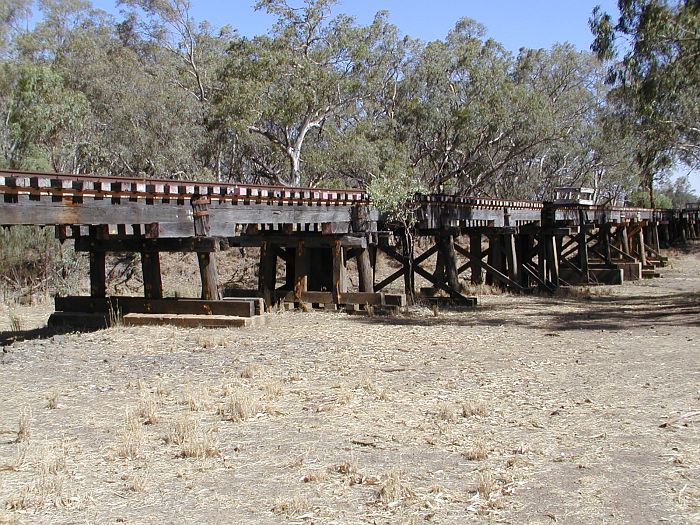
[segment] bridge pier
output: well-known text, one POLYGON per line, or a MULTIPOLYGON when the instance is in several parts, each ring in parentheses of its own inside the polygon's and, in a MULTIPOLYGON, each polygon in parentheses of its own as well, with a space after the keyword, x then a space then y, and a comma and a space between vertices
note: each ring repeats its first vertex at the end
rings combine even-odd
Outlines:
POLYGON ((144 291, 144 297, 147 299, 162 299, 163 297, 160 261, 160 256, 159 252, 145 252, 140 252, 144 291))

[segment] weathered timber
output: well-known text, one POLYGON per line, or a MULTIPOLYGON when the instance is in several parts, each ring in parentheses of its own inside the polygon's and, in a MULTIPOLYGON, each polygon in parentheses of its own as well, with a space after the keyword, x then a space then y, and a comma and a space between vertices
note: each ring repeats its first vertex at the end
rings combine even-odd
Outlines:
MULTIPOLYGON (((453 236, 448 234, 439 236, 439 243, 440 249, 439 253, 441 253, 447 279, 447 284, 450 289, 457 293, 461 292, 461 286, 459 282, 458 273, 456 263, 456 255, 453 236)), ((442 282, 442 280, 433 276, 437 282, 442 282)))
POLYGON ((365 249, 368 245, 366 236, 362 235, 347 234, 330 237, 326 235, 321 235, 317 232, 291 231, 284 235, 268 232, 262 232, 252 235, 242 235, 234 237, 228 237, 226 240, 230 247, 258 247, 264 242, 270 243, 281 248, 296 248, 298 240, 302 239, 307 247, 316 247, 329 246, 333 244, 335 240, 339 240, 344 248, 349 248, 365 249))
POLYGON ((274 293, 276 285, 277 269, 277 253, 274 245, 266 242, 261 245, 259 266, 258 273, 258 277, 259 289, 264 300, 267 309, 272 307, 274 300, 274 293))
MULTIPOLYGON (((189 206, 172 201, 168 203, 148 204, 144 201, 120 201, 89 199, 80 204, 74 203, 72 198, 56 202, 45 200, 35 201, 24 195, 18 195, 15 202, 5 203, 0 207, 0 225, 42 225, 143 224, 159 223, 160 237, 182 237, 191 236, 193 217, 189 206)), ((330 233, 347 233, 350 229, 352 208, 348 206, 312 205, 305 204, 281 206, 262 204, 225 204, 210 205, 210 235, 222 237, 234 236, 237 225, 264 224, 276 225, 293 224, 328 224, 335 225, 330 233)))
POLYGON ((231 315, 245 317, 256 315, 256 302, 262 299, 233 300, 229 299, 215 301, 195 299, 172 298, 158 299, 149 299, 138 297, 129 297, 113 296, 100 298, 96 297, 69 296, 69 297, 55 297, 55 307, 56 311, 73 312, 119 312, 123 314, 130 313, 165 313, 215 315, 231 315))
MULTIPOLYGON (((215 254, 211 252, 202 252, 197 254, 201 280, 201 298, 204 300, 216 300, 220 299, 220 293, 218 287, 218 274, 215 254)), ((209 206, 210 202, 208 198, 195 196, 192 200, 194 233, 196 237, 209 237, 211 233, 210 213, 209 206)))
POLYGON ((511 281, 518 283, 518 287, 520 287, 519 281, 520 277, 520 272, 514 234, 512 233, 508 233, 503 236, 503 242, 505 253, 508 275, 511 281))
MULTIPOLYGON (((338 294, 338 305, 352 305, 391 306, 403 307, 406 306, 406 297, 402 294, 386 294, 382 292, 374 293, 352 292, 338 294)), ((288 292, 280 290, 277 293, 277 300, 289 303, 318 304, 322 305, 329 304, 335 304, 332 292, 314 291, 310 291, 302 292, 299 297, 293 292, 288 292)))
POLYGON ((179 327, 222 328, 259 326, 263 325, 268 320, 266 315, 251 317, 237 317, 229 315, 208 315, 186 314, 171 314, 173 313, 154 314, 130 313, 123 317, 123 323, 127 326, 139 326, 170 325, 179 327))
POLYGON ((106 294, 106 257, 104 252, 90 252, 89 255, 90 291, 91 297, 104 297, 106 294))
MULTIPOLYGON (((402 264, 402 267, 396 271, 379 283, 375 285, 375 291, 381 290, 385 287, 405 274, 405 269, 404 265, 405 261, 405 257, 397 252, 393 247, 385 244, 381 244, 376 247, 380 250, 398 262, 402 264)), ((438 251, 438 246, 435 245, 413 260, 413 264, 420 264, 438 251)))
POLYGON ((359 283, 359 291, 363 292, 374 293, 374 269, 371 263, 370 253, 368 249, 361 249, 359 253, 356 256, 356 263, 358 271, 359 283))
POLYGON ((158 252, 140 252, 141 259, 144 293, 144 297, 148 299, 159 299, 163 298, 161 271, 160 266, 160 256, 158 252))
POLYGON ((150 239, 137 237, 94 239, 90 237, 77 237, 75 241, 75 252, 108 252, 112 253, 129 252, 154 253, 163 252, 179 252, 183 253, 194 252, 215 252, 228 248, 228 243, 226 239, 213 237, 167 238, 150 239))
POLYGON ((471 265, 471 280, 472 284, 483 284, 482 265, 482 255, 483 255, 481 243, 481 233, 470 233, 469 238, 469 249, 471 257, 470 261, 471 265))
POLYGON ((344 250, 340 242, 341 241, 336 241, 332 251, 332 285, 333 303, 340 304, 340 298, 342 294, 347 293, 347 271, 344 250))
POLYGON ((412 235, 407 231, 403 231, 399 236, 403 259, 404 281, 404 290, 410 304, 413 304, 415 297, 415 286, 414 267, 415 263, 414 258, 414 243, 412 235))
POLYGON ((295 258, 294 273, 294 285, 293 287, 295 302, 303 304, 302 295, 303 293, 308 291, 308 279, 310 268, 310 262, 309 251, 301 239, 297 243, 295 258))

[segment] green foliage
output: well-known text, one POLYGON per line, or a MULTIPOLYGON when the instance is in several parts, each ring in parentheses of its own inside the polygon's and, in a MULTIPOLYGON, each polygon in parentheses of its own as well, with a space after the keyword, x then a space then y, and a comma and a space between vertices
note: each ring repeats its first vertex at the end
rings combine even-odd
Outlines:
POLYGON ((72 249, 64 251, 56 239, 52 228, 42 228, 18 226, 6 229, 0 229, 0 278, 3 290, 9 291, 17 298, 24 296, 34 296, 48 293, 50 289, 55 293, 67 293, 75 288, 81 262, 75 255, 72 249))
POLYGON ((120 0, 124 12, 116 18, 93 7, 89 0, 39 0, 35 27, 22 29, 18 23, 32 10, 28 0, 9 0, 0 7, 0 32, 5 38, 0 53, 0 165, 33 169, 291 184, 366 187, 412 180, 428 190, 465 194, 531 198, 548 197, 556 185, 592 185, 601 201, 614 198, 654 179, 680 157, 690 163, 696 143, 693 128, 697 128, 696 69, 691 59, 698 39, 678 40, 679 31, 695 32, 698 11, 691 2, 664 3, 659 0, 624 0, 620 24, 598 12, 600 56, 613 57, 617 36, 633 38, 634 45, 615 69, 613 91, 604 84, 605 68, 590 53, 580 53, 565 44, 511 55, 476 21, 462 18, 445 38, 426 43, 402 37, 382 11, 367 26, 339 13, 334 0, 261 0, 255 5, 276 19, 268 34, 247 39, 226 27, 218 29, 192 17, 190 0, 120 0))
POLYGON ((697 66, 700 49, 700 4, 695 0, 683 0, 672 2, 664 0, 618 0, 620 13, 618 20, 596 8, 590 22, 595 38, 592 48, 600 58, 612 61, 607 81, 613 86, 610 100, 624 125, 623 129, 636 140, 635 155, 640 176, 648 190, 652 202, 654 196, 652 189, 657 175, 678 161, 694 167, 700 166, 700 131, 697 124, 700 120, 700 70, 697 66))
POLYGON ((358 26, 348 15, 330 16, 331 0, 308 1, 303 8, 294 9, 283 0, 259 1, 256 7, 278 17, 270 35, 238 40, 230 47, 226 64, 221 76, 224 87, 215 101, 219 125, 235 136, 235 140, 251 153, 259 155, 255 163, 260 174, 273 182, 291 185, 310 184, 316 176, 301 177, 305 170, 303 153, 313 134, 322 148, 331 140, 343 135, 343 127, 366 112, 365 103, 380 92, 394 72, 390 66, 396 38, 396 30, 387 23, 385 14, 379 12, 370 26, 358 26), (287 170, 281 165, 280 160, 287 163, 287 170), (327 135, 325 129, 334 127, 327 135))
POLYGON ((0 59, 12 51, 11 46, 14 37, 20 30, 22 20, 28 19, 31 14, 32 0, 4 0, 0 5, 0 59))
MULTIPOLYGON (((630 194, 626 203, 626 204, 630 206, 647 208, 652 207, 649 194, 646 190, 642 189, 630 194)), ((664 209, 668 209, 673 208, 673 201, 669 196, 656 190, 654 192, 654 207, 664 209)))
MULTIPOLYGON (((377 171, 371 175, 369 184, 367 189, 371 200, 378 209, 386 214, 390 221, 394 221, 406 227, 410 227, 414 220, 414 211, 408 204, 417 193, 423 193, 427 190, 419 181, 404 159, 397 157, 390 157, 379 166, 377 171)), ((380 155, 373 157, 376 159, 380 155)))
MULTIPOLYGON (((674 209, 685 208, 687 203, 696 202, 700 201, 700 197, 691 188, 688 176, 683 176, 670 180, 663 180, 654 190, 654 208, 674 209)), ((641 188, 629 194, 628 203, 633 206, 652 207, 651 199, 647 190, 641 188)))
POLYGON ((53 169, 66 171, 65 159, 74 157, 82 141, 82 129, 89 112, 89 104, 85 96, 66 87, 61 76, 47 66, 24 63, 17 68, 12 97, 8 102, 6 123, 9 129, 8 138, 12 145, 6 162, 13 167, 25 169, 53 169))

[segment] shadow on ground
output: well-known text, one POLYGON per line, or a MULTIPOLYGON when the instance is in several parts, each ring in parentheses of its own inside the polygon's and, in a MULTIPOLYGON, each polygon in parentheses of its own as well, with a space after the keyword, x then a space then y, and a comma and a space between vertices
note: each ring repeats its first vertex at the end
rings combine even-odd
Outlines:
POLYGON ((478 306, 470 310, 461 310, 459 315, 438 315, 434 317, 404 316, 393 316, 357 317, 357 321, 362 323, 401 326, 496 326, 511 325, 560 331, 601 329, 618 330, 642 326, 700 326, 700 293, 679 293, 667 295, 610 297, 601 296, 585 297, 564 297, 533 299, 516 303, 478 306))
POLYGON ((47 339, 56 335, 62 335, 77 332, 90 332, 98 330, 96 329, 81 328, 79 331, 74 327, 51 327, 46 326, 38 328, 18 331, 0 331, 0 347, 10 346, 14 343, 31 340, 47 339))

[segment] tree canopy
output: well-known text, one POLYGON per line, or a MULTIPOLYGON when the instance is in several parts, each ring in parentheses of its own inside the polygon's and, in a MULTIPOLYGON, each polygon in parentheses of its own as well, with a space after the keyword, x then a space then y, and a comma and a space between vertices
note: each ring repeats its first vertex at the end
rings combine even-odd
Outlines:
POLYGON ((595 38, 592 48, 600 58, 611 62, 607 82, 613 87, 610 94, 611 110, 623 124, 621 128, 634 137, 634 153, 641 180, 646 184, 653 205, 653 183, 658 175, 678 161, 695 168, 700 167, 700 69, 697 64, 700 56, 700 4, 695 0, 668 1, 664 0, 618 0, 619 16, 616 22, 613 16, 596 9, 590 22, 595 38))
POLYGON ((296 185, 356 186, 370 188, 378 200, 419 190, 503 197, 548 198, 557 185, 592 185, 600 202, 632 195, 637 188, 659 182, 675 162, 698 167, 698 5, 693 1, 670 3, 659 0, 620 0, 619 20, 596 9, 592 18, 595 53, 582 52, 565 43, 546 49, 525 49, 513 54, 489 36, 486 28, 473 19, 461 18, 444 38, 426 43, 403 35, 381 10, 366 26, 341 13, 334 0, 307 0, 301 5, 283 0, 258 0, 256 7, 276 19, 267 33, 247 39, 228 26, 220 27, 193 18, 189 0, 119 0, 119 16, 95 9, 88 0, 7 0, 0 8, 0 164, 9 167, 119 175, 124 174, 296 185))

